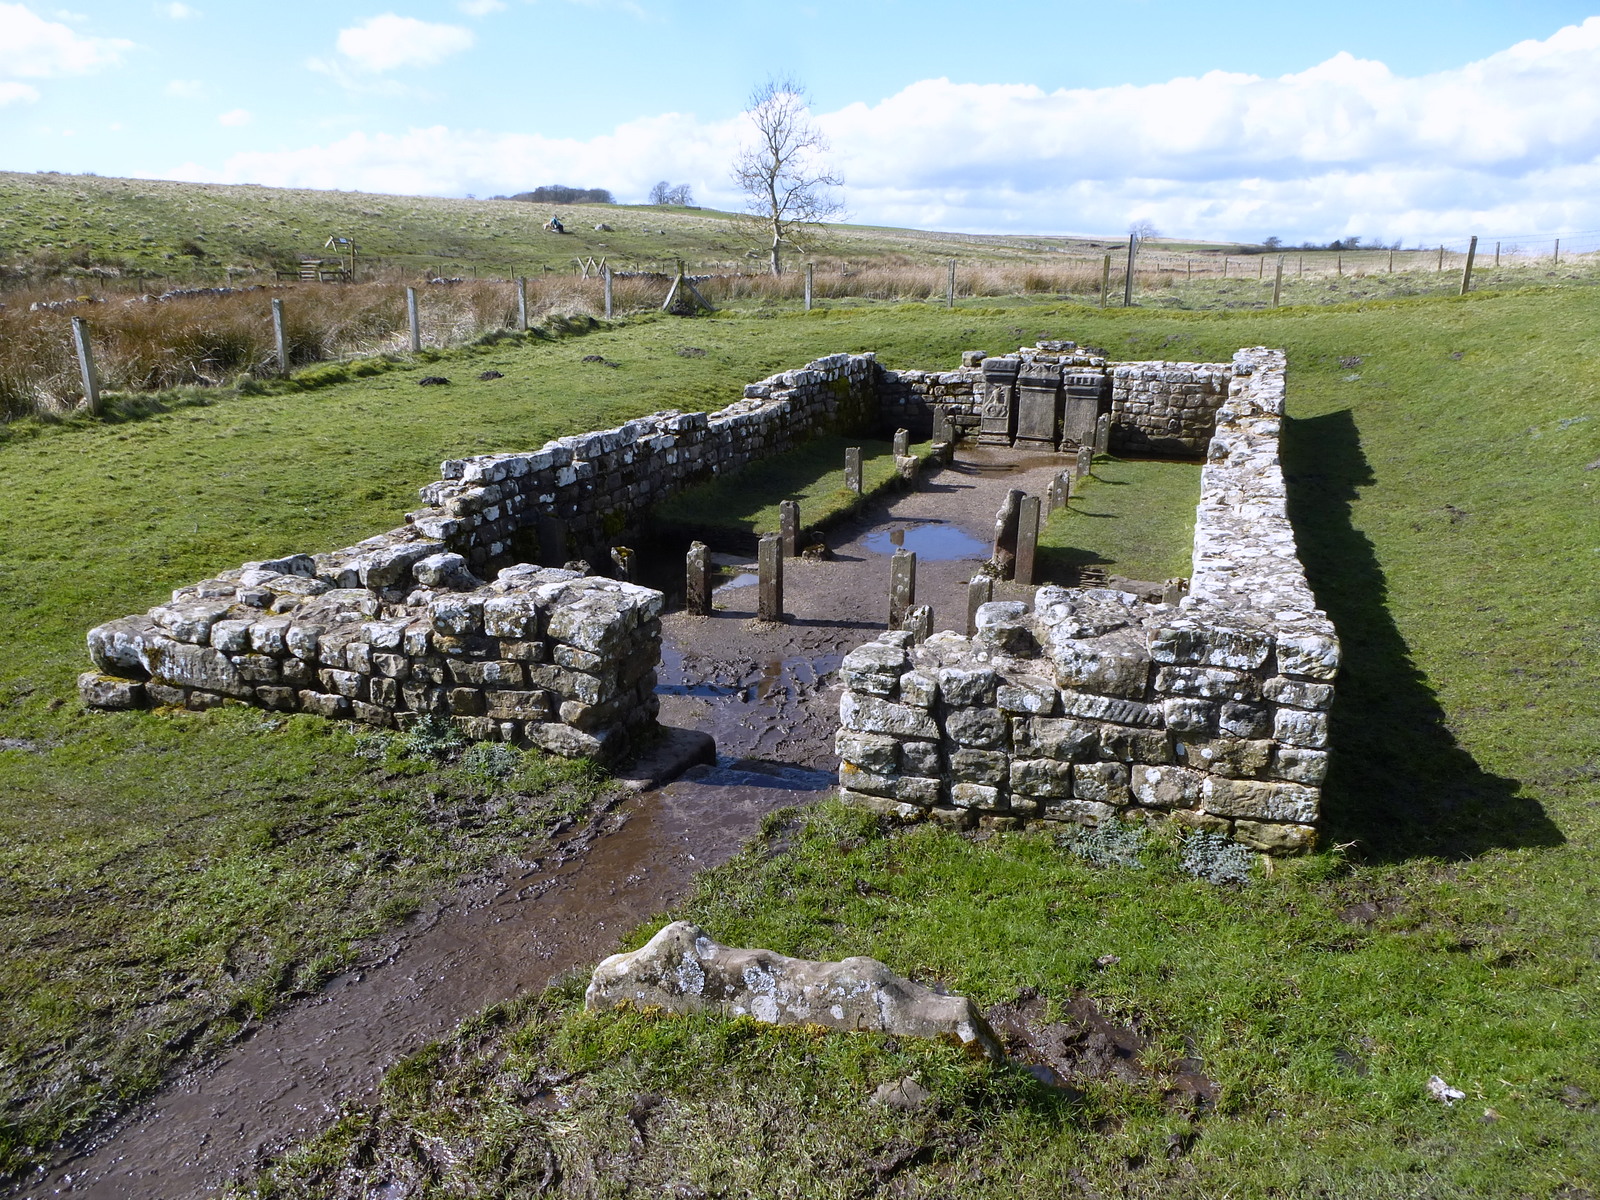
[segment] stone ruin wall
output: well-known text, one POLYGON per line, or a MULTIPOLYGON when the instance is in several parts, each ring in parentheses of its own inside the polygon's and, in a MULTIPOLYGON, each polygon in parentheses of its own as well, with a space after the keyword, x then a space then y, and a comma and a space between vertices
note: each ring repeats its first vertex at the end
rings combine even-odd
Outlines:
POLYGON ((1327 762, 1328 722, 1340 649, 1330 620, 1317 608, 1296 555, 1278 449, 1284 402, 1284 355, 1256 348, 1236 354, 1202 473, 1189 595, 1175 606, 1143 603, 1132 595, 1101 589, 1039 588, 1032 605, 999 601, 981 607, 973 637, 944 631, 916 646, 911 634, 893 630, 845 657, 839 740, 841 792, 847 800, 906 818, 928 817, 957 824, 1070 821, 1093 825, 1113 818, 1166 816, 1271 853, 1291 853, 1314 845, 1327 762))
POLYGON ((626 529, 635 528, 653 504, 694 483, 789 448, 820 428, 869 426, 877 420, 879 370, 873 355, 839 354, 746 386, 744 397, 714 414, 662 412, 608 430, 554 440, 535 452, 480 456, 443 463, 443 479, 420 490, 427 507, 407 514, 407 525, 341 550, 251 563, 174 592, 172 602, 92 629, 87 640, 96 669, 79 678, 80 695, 94 708, 169 706, 201 710, 231 701, 388 727, 423 713, 450 717, 473 739, 523 741, 566 756, 610 757, 656 717, 662 595, 658 591, 565 570, 517 565, 499 570, 487 584, 478 576, 511 556, 557 562, 603 551, 626 529))
MULTIPOLYGON (((1218 410, 1227 396, 1233 364, 1157 361, 1111 362, 1068 341, 1046 340, 1003 357, 967 351, 961 369, 949 371, 884 371, 880 391, 880 409, 885 426, 927 427, 936 409, 943 409, 958 429, 975 436, 982 431, 987 386, 1000 365, 1003 379, 1046 382, 1059 375, 1061 386, 1067 386, 1069 378, 1102 377, 1098 410, 1111 412, 1110 451, 1120 454, 1159 456, 1200 456, 1206 452, 1218 410)), ((1008 407, 1009 435, 1016 436, 1015 395, 1009 392, 998 399, 1008 407)))

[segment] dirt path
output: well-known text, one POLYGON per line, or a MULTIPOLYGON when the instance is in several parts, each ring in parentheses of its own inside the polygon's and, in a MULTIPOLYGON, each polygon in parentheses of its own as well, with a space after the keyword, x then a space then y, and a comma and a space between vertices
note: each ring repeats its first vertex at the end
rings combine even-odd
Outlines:
POLYGON ((889 556, 898 545, 919 551, 917 602, 933 604, 936 628, 964 627, 967 581, 988 552, 994 512, 1011 486, 1039 494, 1067 459, 978 449, 832 534, 833 558, 786 564, 786 623, 779 626, 754 621, 756 588, 748 584, 719 590, 719 612, 703 619, 674 613, 666 617, 660 689, 663 723, 713 734, 720 764, 695 768, 670 786, 631 797, 602 818, 570 855, 503 878, 418 921, 387 960, 335 980, 317 997, 282 1013, 215 1065, 181 1080, 78 1156, 13 1195, 165 1200, 208 1194, 269 1152, 324 1129, 343 1104, 371 1096, 384 1069, 484 1007, 545 985, 565 971, 587 967, 614 948, 620 935, 685 896, 696 873, 730 858, 775 808, 811 802, 832 787, 838 690, 831 677, 847 650, 877 635, 887 618, 889 556))

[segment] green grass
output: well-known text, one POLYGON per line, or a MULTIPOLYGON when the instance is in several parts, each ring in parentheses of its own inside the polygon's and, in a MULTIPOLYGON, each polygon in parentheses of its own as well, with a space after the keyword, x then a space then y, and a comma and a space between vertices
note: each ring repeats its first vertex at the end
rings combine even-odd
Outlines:
POLYGON ((1157 582, 1189 574, 1200 469, 1197 463, 1123 459, 1099 455, 1090 474, 1068 506, 1053 513, 1039 534, 1039 570, 1043 578, 1071 578, 1075 569, 1094 564, 1130 579, 1157 582))
MULTIPOLYGON (((521 202, 390 195, 0 171, 0 244, 17 265, 63 271, 110 264, 133 275, 152 275, 178 280, 221 278, 226 268, 292 267, 301 255, 333 255, 323 244, 332 233, 354 238, 359 248, 358 269, 380 264, 419 273, 432 267, 445 275, 575 272, 575 259, 605 257, 617 268, 670 270, 679 256, 693 265, 763 272, 759 229, 736 214, 710 210, 627 205, 544 206, 521 202), (569 230, 562 236, 541 228, 553 211, 569 230)), ((931 264, 950 257, 1029 261, 1051 255, 1084 239, 994 236, 980 240, 897 229, 830 225, 825 250, 859 259, 888 255, 931 264)))
MULTIPOLYGON (((1180 313, 1032 305, 864 307, 818 314, 636 321, 575 340, 506 342, 307 392, 236 396, 114 424, 69 423, 0 445, 8 501, 0 514, 0 736, 38 739, 41 752, 0 751, 0 998, 11 1153, 107 1111, 210 1042, 146 1036, 146 1014, 226 978, 230 937, 274 948, 248 978, 260 1008, 315 980, 318 955, 393 918, 384 902, 447 890, 452 866, 427 874, 435 846, 460 838, 461 864, 506 845, 425 811, 426 779, 350 757, 347 735, 309 721, 257 730, 258 713, 85 715, 71 697, 85 629, 248 557, 340 546, 393 524, 442 457, 527 445, 658 408, 715 408, 747 382, 827 352, 875 349, 889 367, 947 367, 962 349, 1006 350, 1046 335, 1102 345, 1115 358, 1224 359, 1241 344, 1287 348, 1291 402, 1283 455, 1308 576, 1346 643, 1327 799, 1330 850, 1233 895, 1186 882, 1159 847, 1146 870, 1093 873, 1032 837, 887 836, 837 815, 712 878, 686 910, 722 937, 821 957, 862 951, 990 1002, 1032 985, 1057 1005, 1080 988, 1151 1034, 1158 1069, 1190 1040, 1225 1098, 1185 1155, 1166 1157, 1170 1120, 1151 1084, 1051 1108, 1009 1076, 938 1084, 946 1104, 930 1122, 937 1195, 1002 1194, 985 1170, 1058 1195, 1068 1167, 1137 1195, 1551 1196, 1600 1172, 1590 1097, 1600 1096, 1594 929, 1600 825, 1600 648, 1594 622, 1600 444, 1600 300, 1576 289, 1239 313, 1180 313), (316 923, 247 880, 266 843, 325 889, 316 923), (418 873, 393 887, 356 846, 400 845, 418 873), (1446 1110, 1422 1091, 1436 1072, 1470 1097, 1446 1110), (1340 918, 1360 902, 1377 906, 1370 926, 1340 918), (451 388, 416 388, 420 373, 452 376, 451 388), (1334 1050, 1351 1050, 1369 1074, 1348 1074, 1334 1050), (1104 973, 1088 965, 1107 952, 1123 960, 1104 973)), ((861 1088, 910 1064, 941 1079, 964 1068, 922 1048, 848 1050, 701 1026, 648 1038, 637 1025, 583 1027, 564 992, 531 1028, 527 1061, 542 1060, 546 1036, 599 1046, 583 1119, 626 1137, 617 1120, 645 1090, 670 1091, 693 1136, 728 1145, 773 1121, 774 1137, 734 1156, 758 1195, 797 1189, 760 1180, 756 1155, 802 1164, 815 1137, 824 1195, 866 1179, 893 1128, 861 1110, 861 1088), (718 1094, 716 1070, 683 1072, 738 1038, 737 1087, 718 1094)), ((446 1050, 409 1074, 418 1089, 458 1055, 446 1050)), ((479 783, 439 785, 466 806, 479 783)), ((491 1069, 463 1050, 463 1071, 491 1069)), ((223 994, 216 1029, 237 1000, 223 994)))
MULTIPOLYGON (((812 438, 793 450, 694 487, 656 507, 653 516, 661 524, 690 531, 726 531, 752 538, 779 530, 781 501, 798 500, 802 530, 824 528, 859 509, 864 502, 898 484, 892 442, 858 436, 825 434, 812 438), (863 491, 858 494, 845 487, 844 457, 847 446, 861 448, 863 491)), ((912 445, 912 454, 924 458, 930 444, 912 445)))

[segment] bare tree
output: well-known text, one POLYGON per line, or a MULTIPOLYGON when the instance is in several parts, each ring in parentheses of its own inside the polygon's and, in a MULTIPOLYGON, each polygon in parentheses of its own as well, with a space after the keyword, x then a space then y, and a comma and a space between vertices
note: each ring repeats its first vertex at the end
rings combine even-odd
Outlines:
POLYGON ((1132 236, 1141 241, 1159 237, 1159 232, 1150 220, 1142 218, 1131 223, 1128 231, 1132 236))
POLYGON ((651 188, 648 199, 650 204, 660 206, 668 204, 672 186, 665 180, 660 180, 651 188))
POLYGON ((665 179, 654 184, 649 194, 649 203, 658 206, 693 206, 691 186, 686 183, 671 185, 665 179))
POLYGON ((781 274, 781 248, 785 242, 798 246, 800 229, 843 212, 843 207, 830 190, 842 186, 842 180, 817 160, 829 147, 820 130, 810 121, 804 88, 791 77, 770 79, 752 92, 746 111, 757 131, 756 145, 741 152, 736 160, 732 177, 747 197, 747 210, 761 223, 765 235, 770 235, 770 265, 773 276, 781 274))

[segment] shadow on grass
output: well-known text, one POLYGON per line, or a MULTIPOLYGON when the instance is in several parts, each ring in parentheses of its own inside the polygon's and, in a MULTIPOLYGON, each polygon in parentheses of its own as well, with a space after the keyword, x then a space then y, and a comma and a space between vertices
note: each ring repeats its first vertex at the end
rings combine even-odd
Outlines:
POLYGON ((1336 626, 1343 648, 1343 665, 1331 718, 1332 758, 1324 794, 1326 833, 1332 842, 1357 841, 1363 858, 1388 862, 1418 856, 1468 858, 1495 847, 1553 846, 1565 840, 1538 802, 1518 794, 1520 782, 1484 771, 1448 730, 1445 714, 1388 610, 1387 583, 1371 542, 1351 521, 1357 488, 1375 482, 1350 410, 1314 418, 1285 420, 1281 454, 1288 485, 1289 512, 1311 589, 1336 626))

